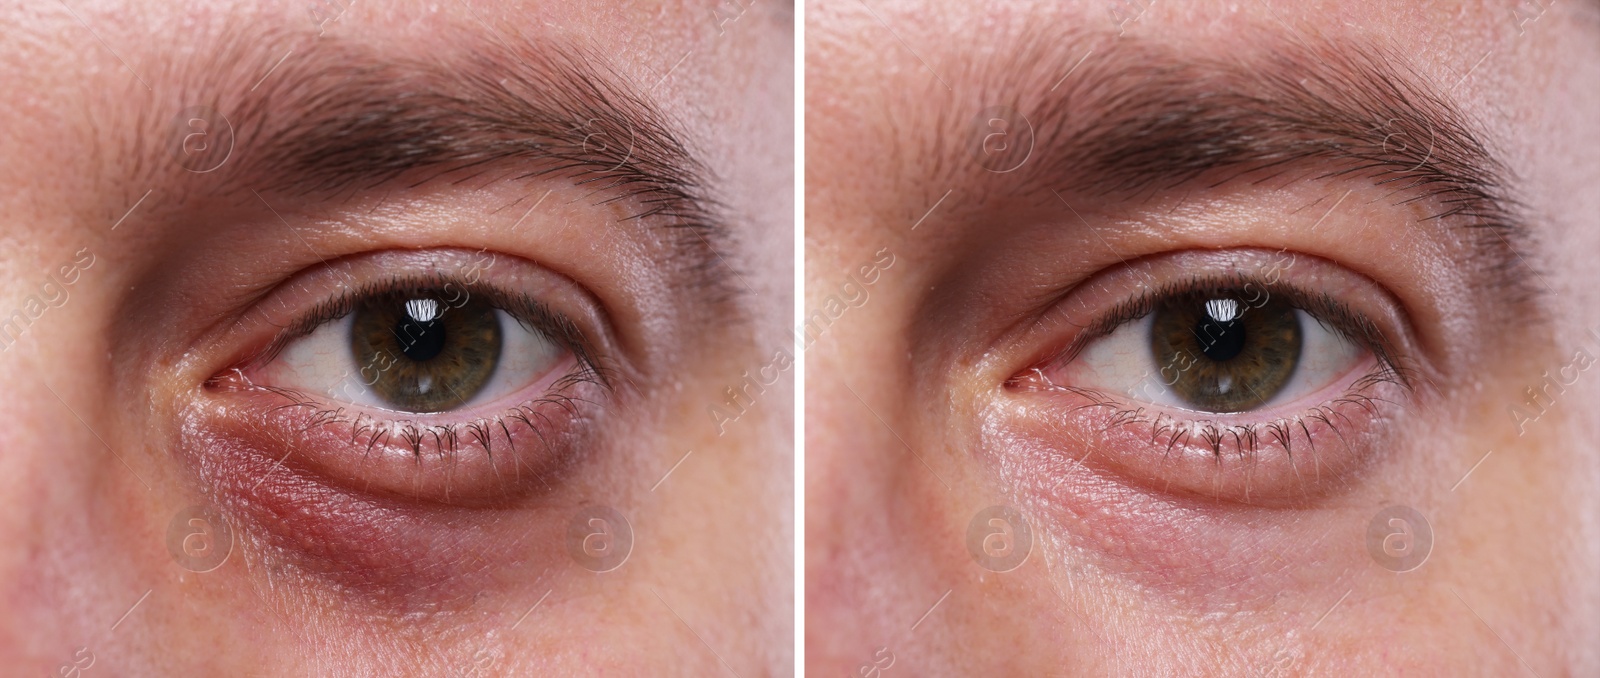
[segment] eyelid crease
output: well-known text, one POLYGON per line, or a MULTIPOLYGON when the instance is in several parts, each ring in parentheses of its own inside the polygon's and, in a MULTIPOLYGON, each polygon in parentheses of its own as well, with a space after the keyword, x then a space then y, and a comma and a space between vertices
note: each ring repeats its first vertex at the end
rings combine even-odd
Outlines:
POLYGON ((712 304, 736 303, 747 291, 735 281, 737 236, 693 132, 693 119, 664 104, 658 93, 643 89, 607 55, 551 35, 507 33, 486 41, 477 24, 439 24, 427 47, 338 39, 276 26, 230 22, 204 29, 197 54, 212 54, 211 59, 185 59, 166 64, 180 100, 204 105, 207 126, 230 129, 238 147, 203 185, 176 164, 149 159, 166 148, 143 140, 169 137, 175 128, 164 100, 133 138, 139 142, 118 150, 138 172, 130 184, 167 186, 185 203, 190 195, 235 195, 256 203, 255 190, 288 214, 285 204, 331 202, 389 186, 401 192, 433 182, 539 182, 528 201, 559 183, 574 187, 596 205, 623 203, 629 210, 608 219, 606 226, 645 232, 662 244, 663 261, 712 304))
POLYGON ((1240 36, 1249 48, 1221 55, 1104 31, 1062 28, 1047 21, 1017 29, 1016 47, 995 60, 975 59, 953 77, 970 81, 979 93, 953 100, 930 129, 938 135, 912 140, 929 155, 932 172, 916 177, 924 185, 948 185, 987 176, 994 191, 1048 202, 1051 191, 1107 202, 1139 203, 1153 194, 1194 186, 1215 187, 1234 182, 1337 180, 1362 183, 1388 193, 1397 204, 1422 202, 1431 212, 1404 226, 1453 232, 1465 242, 1465 256, 1489 286, 1533 316, 1541 313, 1547 290, 1537 282, 1538 241, 1488 125, 1410 64, 1409 56, 1387 45, 1364 40, 1286 39, 1271 27, 1241 28, 1240 36), (971 100, 1006 104, 1015 123, 1031 130, 1032 158, 1011 173, 994 174, 969 161, 971 129, 989 129, 971 116, 971 100), (1057 68, 1084 60, 1064 79, 1057 68), (1058 84, 1046 92, 1038 82, 1058 84))

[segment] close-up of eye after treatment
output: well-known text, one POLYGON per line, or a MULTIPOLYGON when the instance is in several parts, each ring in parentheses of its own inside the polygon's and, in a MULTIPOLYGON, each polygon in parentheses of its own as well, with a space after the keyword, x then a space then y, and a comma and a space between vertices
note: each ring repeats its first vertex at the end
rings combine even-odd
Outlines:
POLYGON ((789 3, 322 0, 265 3, 57 0, 0 4, 0 186, 0 401, 9 424, 0 449, 0 676, 787 676, 796 674, 796 261, 796 7, 789 3))
POLYGON ((1093 0, 962 3, 945 0, 808 0, 804 29, 804 288, 795 335, 804 348, 802 659, 808 676, 1600 676, 1600 371, 1600 164, 1600 4, 1591 0, 1372 2, 1093 0))

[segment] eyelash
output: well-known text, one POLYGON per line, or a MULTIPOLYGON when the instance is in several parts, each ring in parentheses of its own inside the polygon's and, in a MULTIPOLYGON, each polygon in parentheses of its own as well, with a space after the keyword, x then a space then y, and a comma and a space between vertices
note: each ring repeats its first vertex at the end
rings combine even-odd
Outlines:
POLYGON ((366 434, 368 452, 382 439, 397 437, 410 444, 414 456, 420 464, 424 441, 432 437, 441 457, 452 458, 459 453, 463 439, 474 442, 492 456, 492 440, 498 427, 509 445, 512 439, 509 422, 520 422, 542 439, 540 431, 531 418, 548 419, 539 407, 554 404, 576 417, 578 404, 595 404, 568 392, 582 384, 594 384, 609 392, 612 388, 611 375, 600 365, 591 342, 573 322, 527 294, 511 292, 480 283, 470 283, 441 273, 427 276, 399 276, 364 284, 320 303, 283 328, 268 345, 206 383, 209 388, 260 389, 279 395, 291 401, 281 407, 304 407, 314 410, 311 426, 350 425, 352 445, 366 434), (248 369, 271 362, 290 342, 308 335, 325 324, 345 317, 366 299, 388 294, 401 294, 440 290, 457 290, 484 298, 491 306, 505 311, 522 324, 547 336, 575 356, 578 368, 556 380, 546 393, 486 419, 458 423, 422 424, 414 420, 381 420, 366 413, 350 417, 345 406, 329 407, 297 390, 253 383, 243 373, 248 369))
POLYGON ((1007 382, 1009 388, 1031 390, 1061 390, 1082 396, 1091 402, 1076 409, 1099 407, 1112 409, 1114 413, 1106 427, 1150 424, 1152 443, 1159 443, 1165 431, 1171 431, 1165 442, 1167 451, 1195 436, 1211 446, 1214 458, 1221 463, 1224 441, 1232 438, 1242 460, 1257 456, 1263 438, 1275 443, 1292 456, 1293 430, 1297 425, 1314 452, 1315 443, 1305 419, 1317 421, 1342 438, 1336 418, 1349 419, 1338 407, 1355 404, 1374 416, 1378 416, 1377 402, 1395 404, 1370 392, 1382 384, 1394 384, 1411 391, 1414 377, 1397 359, 1393 344, 1371 321, 1344 303, 1326 294, 1313 294, 1284 283, 1272 283, 1240 273, 1229 276, 1200 277, 1163 285, 1120 303, 1081 330, 1078 337, 1061 350, 1050 355, 1007 382), (1269 298, 1275 294, 1295 308, 1301 309, 1346 339, 1354 342, 1373 353, 1379 367, 1356 380, 1344 395, 1288 418, 1248 424, 1224 424, 1214 420, 1181 421, 1164 412, 1151 418, 1145 406, 1130 408, 1100 391, 1056 384, 1043 374, 1043 367, 1072 361, 1091 342, 1108 335, 1125 324, 1145 317, 1167 298, 1252 289, 1262 290, 1269 298))

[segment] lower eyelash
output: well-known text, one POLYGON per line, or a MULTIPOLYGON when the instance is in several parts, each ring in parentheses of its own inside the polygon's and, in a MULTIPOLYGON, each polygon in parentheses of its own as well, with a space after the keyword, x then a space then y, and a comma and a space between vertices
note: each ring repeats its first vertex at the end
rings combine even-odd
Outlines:
POLYGON ((1213 420, 1181 420, 1165 412, 1152 415, 1146 406, 1131 408, 1101 391, 1053 383, 1040 369, 1031 370, 1033 376, 1014 379, 1007 386, 1027 391, 1056 391, 1072 393, 1090 401, 1073 409, 1107 408, 1113 414, 1102 432, 1114 427, 1150 426, 1150 444, 1163 446, 1167 455, 1178 444, 1197 439, 1207 443, 1218 465, 1229 455, 1224 451, 1231 439, 1233 446, 1232 453, 1244 462, 1258 457, 1264 445, 1276 445, 1292 458, 1297 434, 1315 455, 1315 438, 1310 430, 1313 425, 1320 425, 1343 439, 1337 420, 1350 421, 1349 415, 1340 410, 1355 406, 1375 418, 1380 415, 1378 404, 1397 405, 1394 401, 1371 393, 1383 384, 1406 385, 1398 370, 1380 360, 1381 367, 1355 381, 1344 395, 1288 418, 1280 418, 1273 421, 1242 424, 1226 424, 1213 420))
POLYGON ((597 405, 595 401, 568 393, 576 386, 586 383, 605 385, 592 369, 582 367, 556 381, 548 392, 487 419, 443 424, 423 424, 410 419, 384 420, 364 412, 352 416, 347 406, 330 408, 308 395, 295 390, 251 383, 236 371, 226 386, 235 390, 254 389, 268 391, 289 401, 275 409, 306 408, 312 412, 311 421, 302 432, 313 427, 349 426, 351 445, 363 445, 366 454, 375 446, 393 440, 402 440, 411 448, 415 462, 421 464, 431 439, 433 452, 442 460, 455 460, 465 446, 475 445, 492 458, 497 436, 515 453, 513 426, 523 426, 544 444, 547 452, 555 453, 534 419, 541 420, 547 429, 554 425, 541 410, 545 406, 557 406, 573 417, 579 416, 579 407, 597 405))

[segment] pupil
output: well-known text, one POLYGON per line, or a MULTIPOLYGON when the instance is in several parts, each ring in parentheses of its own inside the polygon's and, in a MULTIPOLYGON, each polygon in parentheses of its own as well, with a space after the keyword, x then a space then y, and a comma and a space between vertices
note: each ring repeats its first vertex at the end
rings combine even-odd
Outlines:
POLYGON ((1201 344, 1202 353, 1211 360, 1218 362, 1224 362, 1232 359, 1242 353, 1245 347, 1247 335, 1245 325, 1238 317, 1238 303, 1234 300, 1213 300, 1206 303, 1204 317, 1194 331, 1201 344))
POLYGON ((417 299, 406 302, 404 316, 394 331, 401 344, 402 353, 411 360, 419 362, 427 361, 439 355, 444 349, 447 336, 445 325, 439 318, 437 301, 430 299, 417 299))

